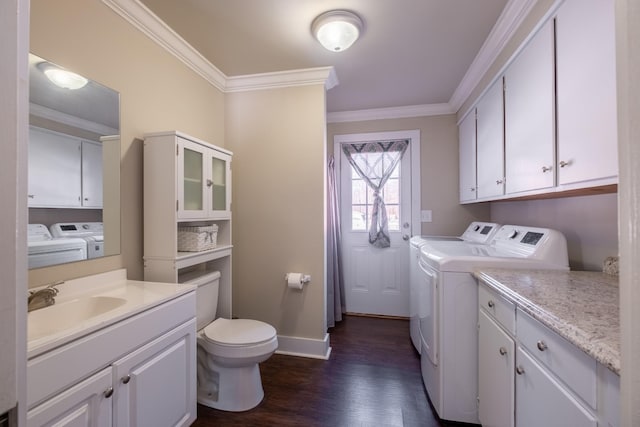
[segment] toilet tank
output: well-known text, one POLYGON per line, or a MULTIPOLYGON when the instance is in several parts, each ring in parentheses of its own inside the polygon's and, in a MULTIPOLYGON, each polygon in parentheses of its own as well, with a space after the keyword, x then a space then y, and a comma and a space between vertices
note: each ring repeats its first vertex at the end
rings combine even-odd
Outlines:
POLYGON ((196 293, 196 308, 197 330, 200 330, 213 321, 216 317, 218 298, 220 272, 216 271, 204 273, 201 271, 196 271, 187 274, 180 279, 181 283, 189 284, 197 286, 196 293))

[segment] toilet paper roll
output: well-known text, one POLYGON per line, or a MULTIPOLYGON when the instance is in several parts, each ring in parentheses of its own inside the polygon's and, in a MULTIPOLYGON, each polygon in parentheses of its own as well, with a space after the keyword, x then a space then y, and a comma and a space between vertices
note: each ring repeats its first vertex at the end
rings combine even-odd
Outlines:
POLYGON ((288 273, 286 276, 287 285, 289 288, 296 289, 302 289, 303 285, 302 274, 300 273, 288 273))

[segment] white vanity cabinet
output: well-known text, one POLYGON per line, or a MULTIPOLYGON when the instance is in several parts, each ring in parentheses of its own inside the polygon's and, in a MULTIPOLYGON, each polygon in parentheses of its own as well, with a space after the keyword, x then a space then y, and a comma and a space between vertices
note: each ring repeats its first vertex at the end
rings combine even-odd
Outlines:
POLYGON ((567 0, 559 7, 556 18, 558 143, 558 185, 571 188, 617 183, 618 169, 617 142, 616 67, 614 2, 607 0, 567 0))
POLYGON ((29 207, 74 208, 102 208, 103 203, 102 158, 102 147, 100 143, 83 140, 75 137, 31 126, 29 136, 29 168, 28 199, 29 207))
POLYGON ((511 194, 553 187, 555 183, 554 176, 555 150, 555 120, 554 31, 554 21, 548 21, 532 38, 505 71, 505 153, 506 193, 511 194))
POLYGON ((218 315, 231 318, 231 169, 232 153, 219 147, 177 131, 146 134, 144 142, 144 170, 143 174, 144 188, 144 276, 147 281, 181 283, 186 274, 193 278, 193 270, 200 271, 204 274, 211 271, 220 271, 218 315), (178 252, 178 226, 205 225, 218 225, 216 248, 195 252, 178 252))
POLYGON ((460 202, 474 201, 477 197, 476 185, 476 109, 474 108, 463 120, 459 126, 459 188, 460 202))
POLYGON ((491 86, 478 103, 476 109, 477 143, 477 199, 500 196, 504 194, 504 179, 505 175, 504 162, 504 114, 503 81, 501 77, 491 86))
POLYGON ((515 322, 515 306, 480 284, 479 289, 479 314, 478 325, 479 341, 478 352, 479 356, 478 399, 478 411, 481 424, 485 427, 514 427, 515 386, 514 380, 515 358, 515 339, 513 338, 515 322))
POLYGON ((188 426, 196 419, 196 347, 195 290, 185 294, 29 359, 27 365, 27 426, 34 427, 54 425, 59 426, 188 426))
POLYGON ((83 426, 90 427, 112 427, 112 368, 108 367, 84 380, 29 411, 27 415, 27 426, 35 426, 78 427, 83 426))

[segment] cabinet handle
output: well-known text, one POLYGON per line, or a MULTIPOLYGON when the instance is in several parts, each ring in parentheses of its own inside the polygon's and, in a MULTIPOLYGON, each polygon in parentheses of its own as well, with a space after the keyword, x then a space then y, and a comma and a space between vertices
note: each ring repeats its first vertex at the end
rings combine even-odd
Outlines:
POLYGON ((537 348, 541 351, 545 351, 548 347, 544 341, 541 340, 537 342, 537 348))
POLYGON ((470 188, 471 193, 472 192, 475 192, 477 190, 474 188, 470 188))
POLYGON ((121 378, 121 382, 124 384, 128 384, 131 378, 130 375, 126 375, 121 378))
POLYGON ((552 167, 543 166, 542 168, 542 172, 545 173, 552 170, 552 167))
POLYGON ((505 355, 507 354, 507 351, 505 347, 500 347, 499 351, 500 355, 504 356, 505 355))
POLYGON ((559 164, 561 168, 565 168, 564 167, 569 165, 570 163, 571 162, 560 161, 559 164))
POLYGON ((105 390, 103 394, 105 398, 109 398, 113 395, 114 389, 113 391, 113 387, 110 387, 106 390, 105 390))
POLYGON ((504 180, 496 180, 496 184, 499 185, 503 184, 504 180))
POLYGON ((523 375, 525 372, 524 368, 520 365, 516 367, 516 373, 519 375, 523 375))
POLYGON ((487 303, 487 304, 489 308, 493 308, 495 305, 493 301, 491 300, 490 299, 487 303))
POLYGON ((213 181, 211 179, 207 179, 206 182, 207 187, 211 187, 213 185, 213 181))
POLYGON ((28 197, 30 199, 34 199, 35 197, 35 195, 29 194, 28 197))
POLYGON ((84 198, 84 201, 88 201, 89 199, 88 198, 84 198))

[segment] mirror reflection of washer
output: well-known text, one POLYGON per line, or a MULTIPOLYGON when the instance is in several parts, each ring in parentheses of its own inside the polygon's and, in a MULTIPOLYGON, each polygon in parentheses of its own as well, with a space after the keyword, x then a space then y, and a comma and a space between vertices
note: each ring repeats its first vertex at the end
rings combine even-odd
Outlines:
POLYGON ((51 233, 54 237, 81 238, 85 240, 87 244, 87 258, 90 259, 104 256, 104 228, 102 222, 81 222, 77 223, 57 223, 50 226, 51 233))
POLYGON ((44 267, 64 263, 85 260, 87 257, 87 246, 85 241, 80 238, 54 238, 44 224, 28 224, 28 269, 44 267))

